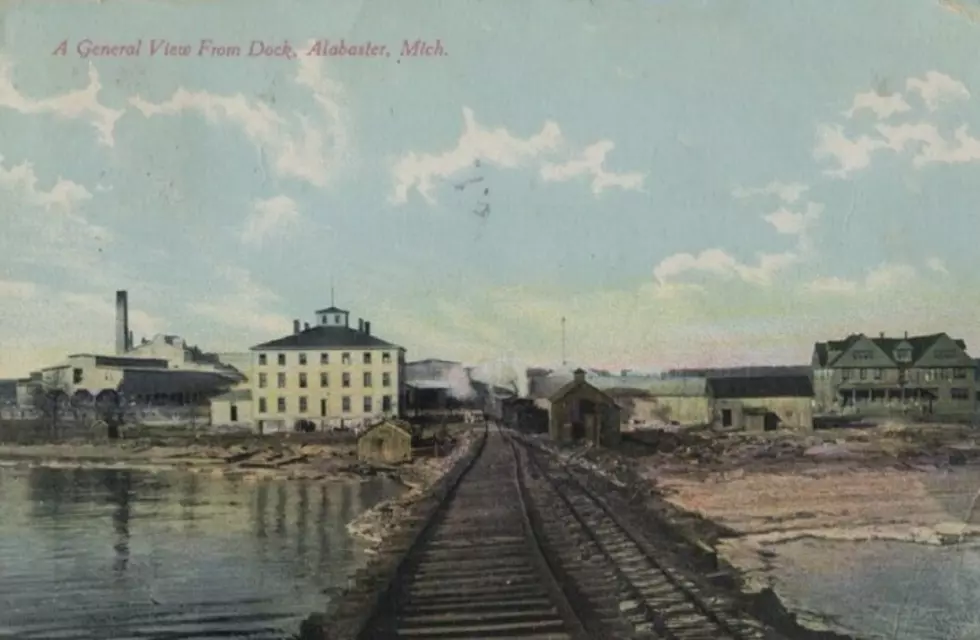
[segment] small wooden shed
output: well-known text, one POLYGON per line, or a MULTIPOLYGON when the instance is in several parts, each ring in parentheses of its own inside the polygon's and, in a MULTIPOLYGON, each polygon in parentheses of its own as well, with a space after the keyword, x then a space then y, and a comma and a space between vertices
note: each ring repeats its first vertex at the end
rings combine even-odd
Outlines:
POLYGON ((386 419, 370 427, 359 436, 357 444, 358 459, 364 462, 383 463, 388 464, 411 461, 412 457, 413 432, 410 425, 400 420, 386 419))
POLYGON ((579 369, 574 372, 574 379, 554 393, 550 398, 549 421, 549 435, 554 442, 565 443, 586 440, 597 446, 608 446, 618 444, 621 434, 621 409, 615 400, 586 381, 584 370, 579 369))

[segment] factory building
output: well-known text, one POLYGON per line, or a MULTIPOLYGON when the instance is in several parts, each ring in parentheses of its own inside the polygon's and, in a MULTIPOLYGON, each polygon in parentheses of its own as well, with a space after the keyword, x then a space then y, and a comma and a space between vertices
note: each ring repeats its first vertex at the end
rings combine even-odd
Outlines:
POLYGON ((215 354, 208 354, 195 347, 188 346, 178 336, 160 335, 135 347, 128 322, 128 295, 126 291, 116 291, 115 355, 83 353, 69 355, 61 363, 43 368, 17 383, 18 404, 29 404, 35 390, 40 388, 79 405, 100 401, 123 402, 127 404, 168 406, 206 404, 207 399, 222 393, 246 380, 246 373, 223 361, 215 354))
MULTIPOLYGON (((406 393, 404 381, 405 349, 371 334, 371 323, 360 319, 356 329, 350 326, 348 311, 332 306, 315 312, 317 325, 311 326, 295 320, 292 334, 252 347, 251 379, 248 386, 251 393, 251 418, 260 434, 302 428, 361 428, 387 417, 399 417, 406 393)), ((227 399, 212 401, 212 412, 225 415, 227 399)))

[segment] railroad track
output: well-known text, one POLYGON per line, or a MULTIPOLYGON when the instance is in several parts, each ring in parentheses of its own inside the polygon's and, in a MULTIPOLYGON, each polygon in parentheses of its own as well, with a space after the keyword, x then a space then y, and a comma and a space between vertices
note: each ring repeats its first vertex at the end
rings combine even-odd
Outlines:
POLYGON ((387 638, 444 639, 481 638, 510 638, 576 640, 588 637, 539 548, 523 498, 523 489, 513 449, 502 433, 490 429, 482 452, 404 558, 391 585, 359 636, 362 640, 387 638))
POLYGON ((660 638, 668 640, 775 640, 779 638, 743 613, 708 584, 685 572, 614 512, 564 466, 498 429, 489 429, 483 449, 401 560, 394 577, 357 637, 361 640, 392 638, 439 639, 486 638, 568 639, 603 638, 660 638))
POLYGON ((551 456, 536 452, 531 446, 514 444, 531 478, 528 484, 533 501, 546 524, 544 535, 547 544, 558 551, 559 559, 576 583, 583 586, 578 596, 591 605, 599 626, 622 628, 627 622, 631 637, 663 638, 669 640, 777 640, 781 637, 741 610, 733 599, 690 572, 668 553, 658 550, 645 535, 606 505, 602 498, 577 479, 572 471, 551 456))

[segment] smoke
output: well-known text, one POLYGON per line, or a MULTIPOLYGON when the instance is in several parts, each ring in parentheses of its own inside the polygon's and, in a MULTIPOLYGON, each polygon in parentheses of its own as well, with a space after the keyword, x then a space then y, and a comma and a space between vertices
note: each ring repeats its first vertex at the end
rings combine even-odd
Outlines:
POLYGON ((470 376, 463 366, 458 365, 451 368, 448 372, 446 379, 450 386, 449 395, 455 399, 462 401, 470 400, 475 397, 476 393, 471 384, 470 376))
POLYGON ((472 379, 488 384, 513 389, 521 397, 528 397, 528 382, 526 372, 526 366, 521 363, 505 358, 482 361, 474 366, 471 373, 472 379))

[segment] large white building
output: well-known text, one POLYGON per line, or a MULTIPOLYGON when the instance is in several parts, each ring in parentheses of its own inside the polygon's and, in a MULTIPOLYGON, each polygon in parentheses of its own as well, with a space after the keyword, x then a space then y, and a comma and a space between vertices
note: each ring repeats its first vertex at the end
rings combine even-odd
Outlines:
POLYGON ((372 335, 370 322, 359 320, 356 329, 350 326, 348 311, 332 306, 315 312, 317 322, 313 327, 296 320, 291 334, 253 347, 248 384, 242 384, 212 401, 212 424, 216 426, 251 426, 261 433, 294 429, 303 424, 321 429, 349 426, 358 427, 386 417, 400 415, 405 396, 404 371, 406 349, 372 335))

